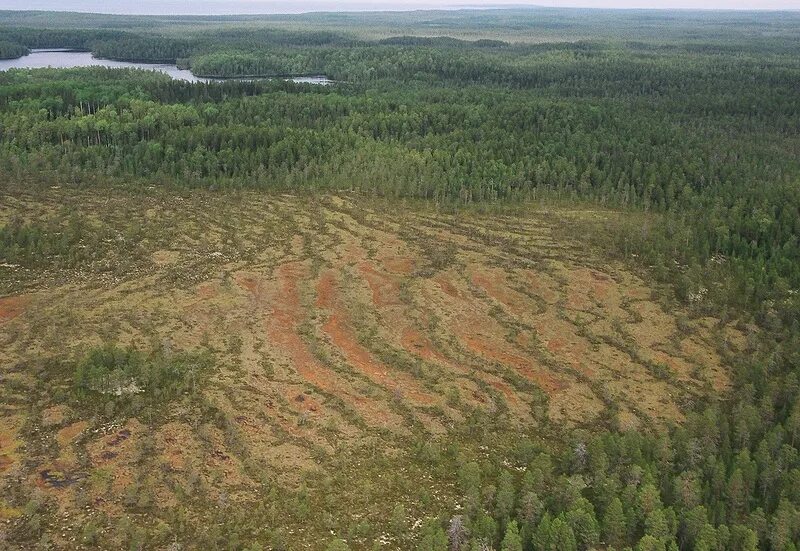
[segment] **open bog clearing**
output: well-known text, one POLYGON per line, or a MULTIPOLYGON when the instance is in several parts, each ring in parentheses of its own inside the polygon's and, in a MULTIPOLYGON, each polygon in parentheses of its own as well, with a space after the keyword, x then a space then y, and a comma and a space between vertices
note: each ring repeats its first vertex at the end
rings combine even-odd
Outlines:
MULTIPOLYGON (((1 198, 0 220, 38 221, 51 237, 78 231, 69 251, 50 264, 0 266, 0 489, 0 523, 21 515, 15 495, 33 489, 57 502, 41 528, 61 547, 80 540, 80 528, 94 518, 100 527, 121 517, 150 525, 175 522, 177 504, 184 523, 199 530, 219 529, 251 510, 264 515, 291 549, 311 548, 335 526, 357 547, 380 538, 396 504, 404 503, 410 539, 416 518, 459 507, 451 449, 478 458, 557 440, 564 431, 606 427, 655 431, 679 422, 698 397, 723 395, 730 385, 724 356, 743 350, 748 336, 732 325, 666 306, 661 293, 631 272, 562 236, 582 214, 534 207, 525 215, 458 214, 339 196, 309 198, 255 194, 131 195, 121 192, 57 192, 1 198), (191 382, 172 395, 136 378, 120 380, 109 392, 76 392, 76 368, 92 350, 105 345, 181 360, 191 382)), ((407 541, 384 534, 388 548, 405 548, 407 541)))

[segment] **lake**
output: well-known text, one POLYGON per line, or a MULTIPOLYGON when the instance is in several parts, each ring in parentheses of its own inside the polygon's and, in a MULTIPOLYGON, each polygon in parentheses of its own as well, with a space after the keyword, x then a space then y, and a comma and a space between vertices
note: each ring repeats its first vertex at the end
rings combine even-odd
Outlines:
MULTIPOLYGON (((23 69, 48 68, 67 68, 97 66, 113 68, 134 68, 161 72, 167 74, 175 80, 181 80, 189 82, 219 82, 223 79, 204 78, 193 75, 190 70, 180 69, 174 64, 164 64, 129 62, 96 58, 89 52, 81 52, 59 49, 49 49, 45 50, 31 50, 30 54, 17 59, 5 60, 0 60, 0 71, 16 68, 23 69)), ((299 77, 285 78, 294 82, 326 85, 334 82, 323 76, 305 76, 299 77)))

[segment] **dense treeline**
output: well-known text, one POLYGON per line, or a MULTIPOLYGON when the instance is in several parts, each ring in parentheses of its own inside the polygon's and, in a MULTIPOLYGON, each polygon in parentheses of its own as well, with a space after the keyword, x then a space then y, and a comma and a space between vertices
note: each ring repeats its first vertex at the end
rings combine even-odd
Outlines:
POLYGON ((0 40, 0 59, 14 59, 25 55, 28 53, 28 49, 23 45, 5 40, 0 40))
MULTIPOLYGON (((581 201, 658 214, 658 227, 635 225, 610 237, 620 252, 636 255, 700 314, 713 310, 725 319, 725 307, 751 315, 765 333, 762 339, 753 338, 746 356, 726 358, 734 368, 734 391, 726 403, 696 403, 685 424, 663 435, 628 432, 576 433, 562 449, 522 448, 515 460, 523 472, 467 460, 459 475, 465 510, 447 523, 430 522, 420 531, 422 549, 570 550, 605 544, 616 549, 797 549, 800 523, 800 295, 800 64, 796 44, 760 39, 732 44, 580 43, 532 46, 399 37, 376 44, 325 34, 227 31, 204 42, 93 37, 93 47, 113 57, 163 60, 189 56, 194 73, 221 76, 324 73, 344 83, 328 88, 279 82, 234 82, 192 85, 150 73, 101 69, 0 73, 0 170, 8 179, 50 184, 92 185, 102 181, 218 188, 254 187, 270 190, 350 190, 391 197, 411 197, 455 205, 487 201, 551 200, 581 201)), ((0 257, 33 267, 44 254, 73 255, 74 231, 58 242, 53 230, 14 222, 0 231, 0 257)))
POLYGON ((446 36, 432 37, 406 36, 397 36, 379 40, 378 43, 383 45, 402 46, 453 47, 500 47, 509 45, 506 41, 483 39, 473 41, 469 41, 446 36))
MULTIPOLYGON (((3 76, 3 141, 7 166, 68 166, 77 171, 167 178, 191 185, 253 185, 271 187, 342 187, 441 200, 458 196, 463 201, 528 196, 544 192, 592 198, 608 204, 652 208, 672 213, 703 212, 708 215, 692 221, 695 230, 677 254, 687 263, 721 254, 741 261, 742 298, 753 305, 764 301, 771 289, 796 289, 797 134, 800 98, 795 91, 800 70, 794 56, 745 52, 733 56, 679 52, 668 55, 589 43, 567 45, 490 48, 395 46, 275 49, 272 53, 218 52, 193 58, 195 73, 222 76, 323 72, 350 83, 350 87, 297 94, 276 91, 285 86, 250 83, 195 87, 139 75, 107 79, 108 71, 96 70, 91 81, 64 85, 62 72, 36 77, 10 73, 3 76), (481 84, 461 90, 439 89, 442 83, 481 84), (516 87, 520 92, 505 92, 496 85, 516 87)), ((125 56, 119 45, 129 45, 128 56, 169 59, 189 55, 186 41, 119 39, 98 43, 106 56, 125 56)))
POLYGON ((762 11, 756 15, 747 11, 687 11, 656 12, 649 10, 592 10, 521 7, 472 10, 459 10, 351 13, 341 12, 313 12, 300 14, 187 16, 137 16, 68 12, 0 11, 0 24, 21 27, 87 29, 158 32, 167 35, 189 34, 200 30, 204 33, 221 29, 246 28, 242 34, 277 28, 290 34, 299 30, 326 33, 330 32, 378 39, 396 35, 440 34, 474 40, 475 36, 511 42, 574 41, 589 37, 604 39, 640 41, 651 43, 656 36, 659 43, 691 45, 713 42, 740 51, 742 38, 748 39, 747 49, 758 48, 765 41, 797 46, 799 16, 793 11, 762 11))
POLYGON ((179 58, 187 58, 190 53, 190 46, 187 41, 160 37, 136 37, 97 41, 92 44, 92 51, 95 56, 108 59, 116 59, 153 62, 174 62, 179 58))
POLYGON ((234 51, 260 51, 266 48, 308 47, 338 47, 352 46, 363 43, 338 33, 322 31, 289 31, 281 29, 223 29, 190 37, 177 37, 146 33, 136 33, 90 29, 59 30, 28 28, 0 28, 0 33, 6 58, 16 58, 27 54, 28 49, 47 48, 62 48, 91 51, 98 57, 130 61, 173 62, 177 59, 210 53, 224 49, 234 51))
POLYGON ((355 45, 363 42, 339 33, 327 31, 292 30, 277 28, 256 29, 228 28, 203 34, 195 38, 206 48, 217 50, 221 47, 244 48, 282 47, 293 46, 334 46, 341 47, 355 45))
MULTIPOLYGON (((388 195, 464 201, 549 195, 587 198, 607 204, 663 211, 675 219, 676 228, 689 219, 693 229, 684 242, 667 250, 684 264, 698 265, 715 255, 731 259, 742 304, 760 305, 778 290, 796 289, 800 284, 797 259, 798 97, 791 84, 798 70, 786 62, 766 72, 741 61, 736 78, 734 65, 713 72, 710 60, 693 68, 685 61, 671 66, 665 59, 646 62, 661 74, 664 85, 654 86, 649 68, 630 63, 586 64, 587 70, 529 91, 506 91, 490 87, 438 88, 381 81, 364 94, 366 84, 324 89, 261 82, 195 86, 170 81, 166 76, 116 72, 104 69, 65 72, 9 73, 0 76, 2 117, 0 158, 6 171, 19 174, 35 167, 91 180, 99 174, 124 178, 132 175, 194 186, 254 186, 276 189, 355 189, 388 195), (602 68, 608 69, 610 82, 603 91, 602 68)), ((561 73, 575 70, 574 51, 569 51, 561 73)), ((700 286, 693 282, 685 286, 686 297, 700 286)), ((550 64, 565 53, 559 48, 550 64)))
POLYGON ((122 59, 132 61, 163 62, 173 62, 177 59, 190 56, 192 46, 188 40, 105 30, 63 30, 16 28, 0 29, 0 58, 16 58, 26 55, 30 49, 41 49, 60 48, 91 52, 96 56, 111 59, 122 59))
POLYGON ((781 115, 798 111, 798 97, 793 92, 797 79, 797 64, 788 57, 775 55, 767 58, 738 56, 735 61, 713 55, 678 53, 668 58, 643 51, 625 51, 601 44, 580 43, 567 46, 463 49, 420 47, 380 46, 334 49, 273 49, 261 52, 225 51, 192 57, 192 69, 196 74, 226 77, 302 73, 325 74, 335 80, 359 83, 385 80, 461 84, 479 84, 537 90, 561 97, 578 97, 653 98, 671 109, 680 109, 693 114, 707 114, 711 111, 728 116, 753 112, 757 115, 781 115), (742 71, 757 77, 749 82, 742 78, 742 71), (769 70, 764 69, 763 63, 769 63, 769 70))
MULTIPOLYGON (((84 30, 50 29, 16 28, 2 28, 0 34, 3 39, 29 49, 63 48, 88 51, 92 49, 95 42, 102 40, 113 40, 119 38, 122 33, 102 29, 84 30)), ((24 55, 25 52, 19 54, 24 55)))

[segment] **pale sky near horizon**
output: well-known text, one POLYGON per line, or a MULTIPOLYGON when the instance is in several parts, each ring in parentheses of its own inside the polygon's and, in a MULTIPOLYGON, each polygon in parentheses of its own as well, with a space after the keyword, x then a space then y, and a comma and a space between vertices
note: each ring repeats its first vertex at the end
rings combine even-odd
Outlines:
POLYGON ((71 11, 123 14, 187 14, 202 15, 299 13, 313 11, 363 11, 386 10, 448 9, 463 7, 483 7, 522 6, 612 8, 677 9, 800 10, 800 0, 504 0, 299 0, 104 0, 0 0, 0 10, 38 10, 71 11))

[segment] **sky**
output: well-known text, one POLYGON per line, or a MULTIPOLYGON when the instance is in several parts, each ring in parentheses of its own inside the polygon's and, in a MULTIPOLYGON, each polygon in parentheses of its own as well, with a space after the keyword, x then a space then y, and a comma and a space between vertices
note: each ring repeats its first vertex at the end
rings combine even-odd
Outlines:
POLYGON ((553 7, 637 8, 724 9, 762 9, 779 10, 783 9, 800 10, 800 0, 510 0, 302 0, 52 0, 0 0, 0 9, 72 11, 126 14, 191 14, 204 15, 298 13, 313 11, 359 11, 382 10, 450 9, 462 7, 489 7, 506 5, 535 5, 553 7))

